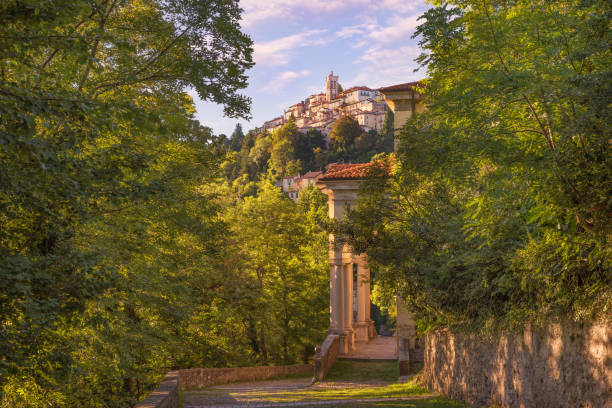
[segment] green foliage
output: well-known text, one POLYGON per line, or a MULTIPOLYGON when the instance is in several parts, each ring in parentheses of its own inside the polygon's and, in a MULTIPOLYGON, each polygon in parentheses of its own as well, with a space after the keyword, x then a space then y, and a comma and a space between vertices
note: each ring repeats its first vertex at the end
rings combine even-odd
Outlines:
POLYGON ((246 336, 250 343, 250 353, 258 364, 281 363, 287 364, 307 360, 314 351, 314 346, 323 340, 328 322, 328 300, 327 233, 318 226, 326 217, 326 198, 319 190, 312 187, 303 191, 297 204, 287 198, 285 194, 265 179, 257 184, 256 194, 239 199, 225 209, 224 218, 230 230, 228 248, 232 248, 225 266, 228 275, 235 276, 240 285, 240 292, 236 294, 233 306, 246 329, 246 336))
POLYGON ((214 294, 204 289, 219 283, 214 268, 222 256, 215 244, 224 228, 216 219, 217 210, 197 188, 202 182, 215 176, 218 159, 211 153, 212 134, 193 120, 193 100, 182 90, 190 86, 202 99, 221 103, 229 116, 248 116, 249 100, 237 92, 247 86, 245 71, 252 66, 251 40, 239 31, 240 10, 234 2, 162 1, 97 1, 91 0, 40 2, 16 0, 0 4, 0 272, 1 276, 0 313, 0 402, 4 407, 73 406, 130 406, 159 379, 160 373, 176 364, 222 364, 237 358, 223 351, 233 335, 232 322, 222 323, 222 313, 210 316, 214 294), (184 350, 187 342, 198 347, 184 350))
POLYGON ((243 143, 245 139, 245 136, 243 132, 241 124, 237 123, 235 127, 235 129, 230 137, 228 145, 229 149, 235 151, 240 151, 242 147, 243 143))
MULTIPOLYGON (((347 116, 340 119, 335 123, 336 136, 332 135, 332 139, 329 147, 323 132, 310 127, 305 133, 298 130, 295 119, 292 115, 286 124, 272 132, 262 131, 258 133, 254 130, 249 131, 245 137, 241 137, 241 127, 234 132, 237 136, 230 139, 225 138, 219 143, 227 149, 224 165, 222 166, 225 176, 230 180, 235 180, 245 175, 249 181, 257 181, 269 171, 273 172, 275 178, 290 177, 310 171, 322 171, 328 163, 339 161, 369 162, 373 156, 382 153, 389 153, 393 151, 393 129, 384 137, 374 130, 365 132, 353 117, 347 116)), ((387 115, 387 120, 393 122, 392 113, 387 115)))
POLYGON ((330 151, 328 157, 330 161, 339 160, 346 162, 369 162, 374 155, 385 152, 389 153, 393 151, 393 142, 390 143, 380 134, 374 130, 365 132, 358 123, 356 119, 351 116, 344 116, 335 122, 330 137, 330 151))
POLYGON ((311 128, 305 134, 301 134, 296 143, 295 152, 296 152, 296 156, 302 165, 302 172, 306 172, 310 170, 318 170, 316 153, 326 148, 326 143, 324 135, 319 130, 311 128))
POLYGON ((359 361, 343 360, 337 359, 328 373, 325 377, 325 381, 373 381, 396 382, 399 377, 399 364, 395 361, 359 361))
POLYGON ((401 132, 396 175, 385 185, 370 183, 365 190, 369 192, 355 212, 347 230, 355 246, 367 250, 378 279, 390 291, 399 291, 422 318, 421 327, 437 324, 471 324, 482 328, 519 325, 527 321, 540 322, 569 317, 582 321, 610 315, 612 294, 611 234, 612 194, 610 158, 610 103, 612 71, 610 19, 612 10, 608 1, 571 1, 563 3, 519 1, 509 3, 460 1, 447 2, 426 12, 417 31, 424 53, 419 60, 428 69, 429 79, 424 90, 429 110, 408 122, 401 132))
POLYGON ((336 149, 345 149, 352 145, 357 138, 362 134, 362 130, 356 119, 348 115, 342 117, 335 122, 330 136, 330 145, 336 149))
POLYGON ((394 114, 392 110, 385 106, 385 115, 380 133, 382 141, 382 147, 381 151, 386 152, 394 152, 394 136, 395 132, 394 125, 394 114))
POLYGON ((258 180, 270 170, 276 178, 286 177, 308 172, 310 170, 323 168, 328 162, 329 156, 324 135, 316 129, 309 129, 306 133, 299 132, 293 116, 285 125, 271 133, 263 132, 257 134, 253 131, 249 131, 237 149, 240 154, 236 155, 231 151, 236 149, 231 146, 226 155, 226 160, 223 165, 225 176, 232 181, 242 175, 247 175, 248 180, 254 181, 258 180))
POLYGON ((272 134, 272 141, 271 145, 269 167, 280 177, 296 175, 301 168, 301 163, 297 163, 295 148, 298 140, 301 136, 295 124, 295 120, 292 116, 286 124, 272 134))

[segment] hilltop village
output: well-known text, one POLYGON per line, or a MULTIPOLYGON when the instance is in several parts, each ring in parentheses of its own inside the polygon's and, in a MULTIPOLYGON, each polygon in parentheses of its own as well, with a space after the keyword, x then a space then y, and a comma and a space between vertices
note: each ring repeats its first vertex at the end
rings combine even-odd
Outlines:
POLYGON ((357 86, 344 90, 339 86, 338 77, 332 70, 326 78, 326 92, 308 96, 305 100, 297 103, 285 110, 281 116, 265 122, 261 130, 272 131, 278 129, 288 122, 292 115, 296 120, 296 124, 300 132, 306 132, 310 129, 316 129, 323 133, 328 141, 334 122, 343 116, 353 116, 366 133, 370 130, 381 131, 385 113, 385 104, 382 100, 379 90, 370 88, 366 86, 357 86))
POLYGON ((330 164, 347 163, 367 163, 373 158, 392 153, 394 148, 394 130, 400 127, 406 120, 403 110, 394 109, 393 101, 388 98, 388 92, 404 92, 408 102, 402 104, 410 111, 423 109, 413 103, 420 98, 416 90, 420 82, 413 82, 375 89, 364 86, 359 86, 343 89, 332 70, 325 79, 325 93, 314 94, 286 109, 281 116, 265 122, 262 126, 250 130, 244 134, 239 123, 229 139, 223 134, 222 143, 229 151, 226 162, 222 166, 222 170, 229 180, 239 180, 244 185, 258 180, 259 176, 271 170, 277 180, 277 185, 295 202, 305 188, 317 183, 317 178, 330 164), (398 115, 399 125, 394 125, 396 110, 398 115))

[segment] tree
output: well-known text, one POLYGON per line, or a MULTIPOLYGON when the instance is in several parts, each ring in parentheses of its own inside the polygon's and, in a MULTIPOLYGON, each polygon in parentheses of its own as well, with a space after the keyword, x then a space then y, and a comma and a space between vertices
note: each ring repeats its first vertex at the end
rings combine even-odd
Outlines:
POLYGON ((331 147, 337 150, 345 149, 349 146, 353 144, 354 140, 362 134, 362 130, 356 119, 348 115, 342 117, 335 122, 330 136, 330 143, 331 147))
POLYGON ((355 139, 354 144, 355 151, 354 155, 354 159, 360 162, 368 162, 374 154, 378 153, 377 149, 379 141, 381 137, 374 129, 367 132, 362 132, 360 136, 355 139))
POLYGON ((313 169, 315 165, 315 149, 321 149, 325 148, 326 144, 324 136, 318 129, 311 128, 305 133, 299 133, 297 143, 295 147, 296 157, 302 164, 301 172, 306 172, 313 169))
POLYGON ((387 106, 385 106, 385 115, 382 126, 380 134, 380 146, 379 150, 382 152, 393 152, 394 148, 395 133, 394 124, 394 114, 392 110, 387 106))
POLYGON ((279 129, 272 134, 272 143, 270 155, 270 168, 274 170, 278 176, 293 176, 297 174, 302 167, 296 156, 296 147, 300 138, 300 134, 295 124, 295 120, 292 116, 289 121, 279 129))
POLYGON ((306 137, 308 140, 309 145, 311 149, 315 149, 319 148, 324 149, 327 147, 327 143, 325 137, 322 132, 314 128, 310 128, 306 133, 306 137))
POLYGON ((326 168, 325 167, 329 162, 328 156, 328 152, 320 148, 316 148, 313 150, 314 160, 314 165, 313 170, 318 171, 322 171, 326 168))
POLYGON ((264 179, 259 184, 256 196, 247 197, 236 205, 227 208, 225 218, 232 232, 233 248, 240 260, 241 284, 246 288, 241 297, 245 307, 238 316, 249 329, 252 348, 262 363, 293 363, 306 360, 314 352, 314 345, 323 340, 325 328, 328 323, 328 290, 326 249, 327 245, 327 233, 317 225, 326 214, 326 197, 316 189, 307 191, 297 206, 268 180, 264 179))
POLYGON ((230 138, 230 142, 229 146, 231 150, 236 151, 241 151, 244 140, 245 140, 245 136, 243 132, 242 127, 240 123, 237 123, 233 132, 230 138))
MULTIPOLYGON (((229 116, 248 116, 250 100, 238 93, 247 86, 245 71, 252 66, 252 41, 239 29, 240 10, 235 2, 211 1, 204 8, 197 0, 148 2, 122 1, 63 0, 39 3, 13 1, 0 5, 0 110, 3 116, 0 125, 0 246, 2 293, 0 300, 3 363, 0 370, 3 406, 130 406, 174 358, 162 344, 171 322, 172 307, 159 307, 147 326, 139 305, 158 295, 159 286, 138 295, 143 277, 177 273, 172 264, 141 258, 141 245, 152 244, 151 252, 161 260, 175 241, 158 236, 189 231, 202 241, 192 246, 208 250, 205 225, 214 218, 209 206, 202 206, 202 213, 195 210, 197 192, 192 182, 216 175, 207 148, 211 135, 193 119, 193 101, 182 89, 193 88, 201 99, 221 103, 229 116), (140 328, 152 334, 137 338, 145 354, 109 361, 137 332, 114 331, 106 355, 100 333, 117 322, 141 322, 140 328), (120 231, 132 238, 117 258, 113 243, 120 231), (165 223, 185 226, 164 232, 151 225, 165 223), (162 363, 153 369, 142 362, 143 356, 162 363), (167 160, 178 153, 191 160, 167 160), (119 293, 117 303, 103 301, 119 293), (167 204, 185 203, 172 210, 167 204), (115 233, 99 229, 105 225, 115 233), (185 185, 175 179, 185 177, 185 185), (159 198, 159 207, 151 203, 159 198), (139 269, 131 269, 140 260, 139 269)), ((182 303, 193 294, 187 291, 174 297, 182 303)), ((154 283, 163 286, 163 278, 154 283)))
POLYGON ((294 149, 289 140, 282 139, 272 145, 269 164, 271 169, 280 177, 297 175, 294 173, 288 173, 289 168, 294 169, 295 165, 292 165, 295 161, 294 149))
POLYGON ((268 162, 270 158, 270 154, 272 145, 272 139, 271 135, 265 132, 258 135, 254 145, 249 154, 249 158, 254 162, 257 167, 258 173, 263 174, 267 172, 268 166, 268 162))
POLYGON ((604 22, 612 13, 609 1, 568 1, 562 5, 541 1, 492 2, 452 1, 426 11, 417 30, 424 52, 419 59, 430 75, 423 90, 429 110, 408 121, 400 133, 398 173, 386 183, 370 183, 347 228, 354 246, 366 251, 380 281, 402 294, 425 324, 460 325, 485 329, 520 326, 528 321, 542 324, 559 317, 585 321, 609 314, 612 296, 610 173, 610 114, 612 65, 610 26, 604 22))

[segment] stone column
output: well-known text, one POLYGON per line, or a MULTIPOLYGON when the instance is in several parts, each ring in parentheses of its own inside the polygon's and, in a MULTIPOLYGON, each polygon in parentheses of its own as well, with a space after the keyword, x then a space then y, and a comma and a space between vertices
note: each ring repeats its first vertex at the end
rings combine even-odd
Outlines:
POLYGON ((352 263, 347 263, 343 265, 343 320, 343 329, 345 337, 343 347, 345 353, 350 352, 354 347, 353 318, 353 288, 352 267, 352 263))
POLYGON ((358 256, 358 283, 359 285, 357 294, 358 302, 358 306, 357 310, 358 314, 357 319, 357 323, 355 328, 357 341, 366 341, 375 336, 375 329, 370 314, 370 272, 365 255, 358 256))
POLYGON ((339 331, 342 326, 342 322, 341 291, 341 284, 340 280, 341 274, 341 265, 331 264, 330 267, 330 331, 339 331))
POLYGON ((330 326, 329 333, 341 334, 343 329, 344 322, 343 321, 343 280, 342 257, 342 251, 335 248, 334 243, 333 235, 330 234, 329 262, 330 266, 330 326))
POLYGON ((343 293, 344 299, 343 312, 343 328, 346 330, 352 330, 353 297, 352 272, 352 264, 348 263, 343 265, 343 293))
POLYGON ((358 303, 357 312, 357 321, 361 323, 366 321, 366 304, 369 300, 369 294, 365 292, 367 291, 366 283, 370 276, 366 276, 367 270, 364 266, 363 263, 358 261, 358 282, 357 299, 358 303), (368 299, 365 298, 368 297, 368 299))

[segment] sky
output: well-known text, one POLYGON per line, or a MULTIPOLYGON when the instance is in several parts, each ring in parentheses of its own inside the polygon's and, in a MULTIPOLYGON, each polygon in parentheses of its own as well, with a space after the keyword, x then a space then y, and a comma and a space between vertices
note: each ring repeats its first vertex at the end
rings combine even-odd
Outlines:
POLYGON ((241 123, 245 132, 250 129, 262 125, 264 121, 280 116, 286 108, 304 99, 311 94, 325 91, 325 78, 332 69, 339 78, 338 82, 346 89, 352 86, 362 85, 374 88, 422 79, 425 75, 425 71, 413 72, 417 65, 413 60, 419 55, 418 40, 411 37, 419 23, 417 19, 428 8, 423 0, 241 0, 240 5, 243 10, 242 30, 254 40, 254 55, 255 67, 248 71, 249 85, 242 93, 252 99, 251 121, 224 117, 222 106, 202 101, 193 93, 197 112, 196 117, 203 125, 211 127, 215 134, 231 135, 237 123, 241 123))

